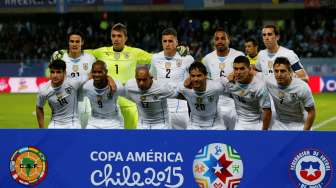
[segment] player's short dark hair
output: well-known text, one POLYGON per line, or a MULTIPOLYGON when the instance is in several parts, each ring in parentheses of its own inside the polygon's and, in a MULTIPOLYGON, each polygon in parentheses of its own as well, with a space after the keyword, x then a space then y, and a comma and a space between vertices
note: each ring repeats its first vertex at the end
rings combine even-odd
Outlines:
POLYGON ((279 30, 275 25, 269 24, 270 25, 266 25, 262 28, 264 29, 265 28, 269 28, 273 29, 273 30, 275 34, 275 35, 279 35, 279 30))
POLYGON ((215 31, 215 33, 220 32, 221 32, 225 33, 227 37, 229 37, 228 32, 222 27, 217 27, 215 31))
POLYGON ((286 66, 289 71, 292 71, 290 62, 289 61, 286 57, 277 57, 274 62, 273 67, 273 69, 275 65, 281 65, 281 64, 286 66))
POLYGON ((205 75, 207 75, 207 70, 206 66, 202 63, 198 61, 196 61, 192 63, 189 68, 189 74, 190 74, 192 70, 197 70, 201 72, 205 75))
POLYGON ((246 40, 245 38, 245 43, 250 42, 255 46, 258 46, 258 43, 256 39, 254 38, 247 38, 246 40))
POLYGON ((241 55, 242 56, 238 56, 235 58, 233 63, 243 63, 245 66, 250 67, 250 63, 249 59, 245 56, 241 55))
POLYGON ((162 31, 162 36, 165 35, 172 35, 176 37, 177 37, 177 33, 175 29, 173 28, 167 28, 162 31))
POLYGON ((92 65, 92 69, 94 65, 101 65, 107 73, 108 68, 107 70, 107 66, 105 62, 101 60, 99 60, 95 61, 92 65))
POLYGON ((113 25, 111 31, 112 33, 113 30, 121 32, 123 32, 126 37, 127 35, 127 28, 124 24, 120 23, 116 23, 118 24, 113 25))
POLYGON ((70 36, 75 35, 79 35, 80 36, 82 41, 84 41, 85 35, 84 37, 84 33, 79 30, 75 29, 76 30, 71 30, 67 35, 67 40, 69 43, 70 37, 70 36))
POLYGON ((48 66, 49 69, 52 69, 63 70, 63 73, 66 69, 66 64, 63 60, 59 59, 57 59, 52 61, 51 61, 48 66))

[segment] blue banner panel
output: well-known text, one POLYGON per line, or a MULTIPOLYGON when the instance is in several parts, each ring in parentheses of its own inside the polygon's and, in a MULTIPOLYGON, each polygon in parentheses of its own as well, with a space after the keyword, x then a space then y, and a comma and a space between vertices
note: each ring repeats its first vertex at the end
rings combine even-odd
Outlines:
POLYGON ((10 7, 14 8, 27 7, 32 7, 49 6, 55 6, 57 0, 0 0, 0 7, 10 7))
POLYGON ((323 87, 322 92, 336 92, 336 77, 334 76, 325 76, 320 78, 322 78, 323 87))
POLYGON ((98 5, 103 3, 103 0, 68 0, 68 4, 71 6, 72 5, 78 5, 82 6, 89 5, 98 5))
POLYGON ((336 132, 321 132, 245 131, 167 131, 116 130, 13 130, 3 129, 0 133, 1 154, 0 159, 0 188, 20 188, 25 187, 24 183, 38 187, 57 188, 147 187, 173 187, 196 188, 198 183, 204 187, 222 187, 257 188, 285 188, 304 187, 308 188, 317 187, 323 188, 336 186, 334 175, 334 167, 336 155, 335 145, 336 132))
POLYGON ((31 61, 33 62, 21 63, 0 63, 0 77, 33 77, 44 76, 45 72, 46 64, 47 66, 46 61, 31 61))

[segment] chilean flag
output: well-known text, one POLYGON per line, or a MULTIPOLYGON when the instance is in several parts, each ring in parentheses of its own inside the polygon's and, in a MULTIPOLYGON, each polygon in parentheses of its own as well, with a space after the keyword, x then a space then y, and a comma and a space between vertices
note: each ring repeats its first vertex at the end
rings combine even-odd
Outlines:
POLYGON ((313 162, 309 161, 311 162, 302 162, 301 165, 300 176, 306 180, 310 182, 317 180, 321 175, 320 164, 317 162, 313 162))

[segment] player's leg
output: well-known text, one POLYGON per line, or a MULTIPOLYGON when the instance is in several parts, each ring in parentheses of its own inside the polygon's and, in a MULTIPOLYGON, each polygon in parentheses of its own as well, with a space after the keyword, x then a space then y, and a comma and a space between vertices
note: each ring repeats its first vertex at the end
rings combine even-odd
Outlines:
POLYGON ((87 124, 88 124, 88 120, 91 115, 91 107, 89 99, 86 97, 84 97, 83 100, 78 102, 78 113, 80 121, 81 127, 82 128, 86 128, 87 124))
POLYGON ((125 129, 135 129, 137 128, 138 120, 138 114, 137 107, 135 103, 123 97, 118 97, 118 105, 120 106, 120 110, 124 120, 124 125, 125 129))

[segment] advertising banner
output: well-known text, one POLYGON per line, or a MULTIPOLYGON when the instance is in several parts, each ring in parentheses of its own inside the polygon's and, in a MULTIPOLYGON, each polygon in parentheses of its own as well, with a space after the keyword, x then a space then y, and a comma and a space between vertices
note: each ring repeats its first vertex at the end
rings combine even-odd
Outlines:
POLYGON ((83 187, 87 188, 120 187, 170 187, 195 188, 199 187, 246 188, 256 187, 261 188, 284 188, 303 187, 307 188, 318 187, 322 188, 335 187, 334 168, 336 152, 335 147, 336 132, 316 132, 298 131, 294 132, 274 131, 212 131, 134 130, 26 130, 13 130, 5 129, 0 132, 0 142, 2 150, 0 157, 0 164, 2 168, 0 172, 0 187, 20 188, 33 185, 36 187, 63 188, 83 187))
POLYGON ((33 7, 50 6, 55 6, 57 0, 0 0, 0 6, 1 8, 6 7, 16 8, 29 7, 33 7))
POLYGON ((44 77, 0 77, 0 93, 37 93, 39 85, 48 81, 48 78, 44 77))

